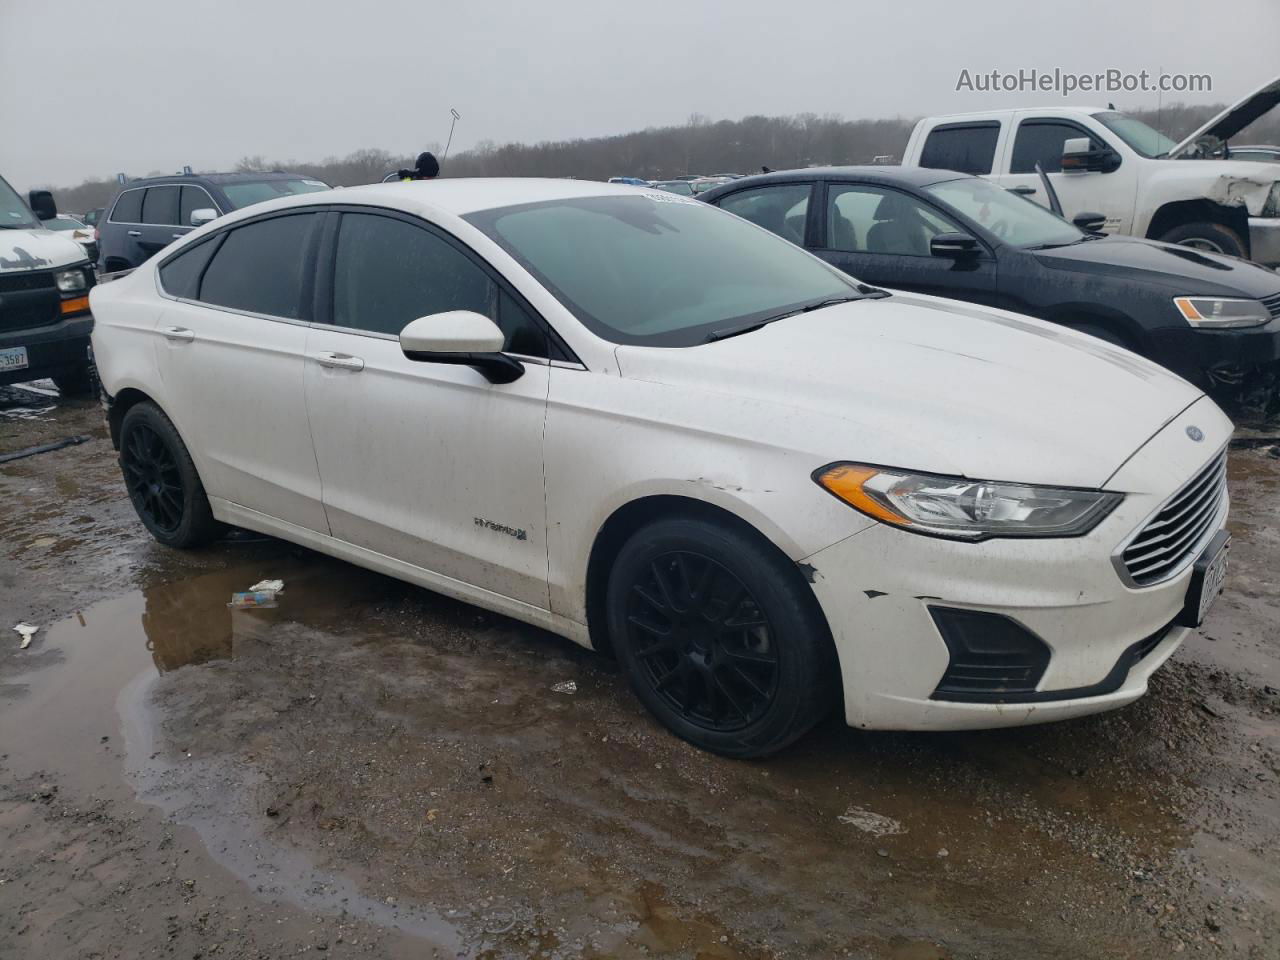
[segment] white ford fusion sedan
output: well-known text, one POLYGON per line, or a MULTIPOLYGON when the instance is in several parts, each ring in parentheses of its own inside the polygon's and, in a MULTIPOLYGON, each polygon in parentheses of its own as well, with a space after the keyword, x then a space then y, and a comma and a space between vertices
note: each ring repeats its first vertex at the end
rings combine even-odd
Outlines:
POLYGON ((1226 576, 1226 416, 1199 391, 1156 365, 1081 334, 1004 312, 864 287, 784 240, 733 215, 670 193, 575 181, 447 180, 372 186, 257 204, 190 233, 128 276, 92 290, 93 346, 127 489, 142 521, 162 544, 196 547, 230 524, 265 532, 543 627, 617 656, 642 702, 677 735, 719 753, 747 758, 780 750, 838 705, 856 727, 936 730, 1014 725, 1071 717, 1125 705, 1203 617, 1226 576))

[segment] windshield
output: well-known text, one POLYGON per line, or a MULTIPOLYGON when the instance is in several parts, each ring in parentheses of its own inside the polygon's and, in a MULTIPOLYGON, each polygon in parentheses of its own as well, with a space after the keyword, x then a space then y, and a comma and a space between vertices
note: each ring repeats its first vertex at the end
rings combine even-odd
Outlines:
POLYGON ((985 229, 1004 243, 1023 248, 1063 245, 1080 241, 1086 234, 1045 208, 988 181, 975 177, 942 182, 926 187, 926 191, 962 215, 985 229))
POLYGON ((1178 143, 1140 120, 1118 112, 1107 111, 1093 114, 1095 118, 1118 136, 1129 146, 1142 156, 1152 158, 1167 155, 1178 143))
POLYGON ((42 225, 30 211, 22 200, 3 178, 0 178, 0 229, 7 228, 21 229, 38 228, 42 225))
POLYGON ((315 192, 329 189, 328 185, 318 180, 301 178, 284 180, 244 181, 221 184, 221 188, 234 208, 238 209, 252 204, 285 196, 315 192))
POLYGON ((708 335, 832 299, 860 296, 855 282, 776 235, 715 208, 664 192, 621 196, 602 196, 549 201, 478 212, 465 218, 510 253, 589 329, 612 342, 684 347, 706 341, 708 335))
POLYGON ((59 216, 44 223, 45 227, 51 230, 58 231, 70 231, 80 229, 86 229, 85 225, 81 222, 73 218, 59 216))

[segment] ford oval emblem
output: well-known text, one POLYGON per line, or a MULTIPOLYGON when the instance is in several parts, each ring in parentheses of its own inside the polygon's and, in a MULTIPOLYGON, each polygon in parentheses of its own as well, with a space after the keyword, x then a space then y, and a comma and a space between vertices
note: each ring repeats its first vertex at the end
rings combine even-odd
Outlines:
POLYGON ((1201 442, 1204 438, 1204 434, 1202 430, 1196 426, 1192 425, 1186 428, 1186 433, 1190 439, 1196 442, 1201 442))

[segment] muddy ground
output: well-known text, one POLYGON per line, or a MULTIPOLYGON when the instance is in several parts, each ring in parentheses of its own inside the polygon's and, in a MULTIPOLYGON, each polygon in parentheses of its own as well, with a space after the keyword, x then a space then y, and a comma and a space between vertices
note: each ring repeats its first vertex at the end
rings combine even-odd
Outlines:
POLYGON ((1280 958, 1280 463, 1267 444, 1232 451, 1233 573, 1207 624, 1155 677, 1148 697, 1112 715, 1019 730, 945 735, 863 734, 833 719, 779 758, 739 763, 701 753, 665 733, 640 709, 611 663, 548 634, 276 541, 242 536, 189 555, 156 546, 133 517, 95 403, 59 400, 47 383, 42 392, 0 387, 0 454, 72 436, 89 438, 78 445, 0 465, 0 958, 436 957, 945 958, 1167 957, 1178 952, 1280 958), (287 581, 277 610, 229 611, 228 597, 267 576, 287 581), (27 651, 8 627, 22 619, 42 627, 27 651), (551 690, 573 679, 576 694, 551 690))

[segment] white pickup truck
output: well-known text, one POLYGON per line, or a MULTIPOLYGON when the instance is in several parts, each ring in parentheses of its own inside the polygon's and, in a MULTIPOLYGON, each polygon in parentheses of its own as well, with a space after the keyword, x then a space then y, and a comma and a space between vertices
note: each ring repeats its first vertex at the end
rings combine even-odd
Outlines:
POLYGON ((1049 177, 1067 218, 1093 221, 1101 214, 1104 232, 1150 238, 1247 258, 1270 267, 1280 267, 1280 164, 1232 158, 1229 139, 1280 102, 1280 77, 1226 110, 1178 144, 1139 120, 1110 108, 1060 107, 990 111, 921 119, 914 128, 902 161, 904 165, 955 170, 985 177, 1049 207, 1036 170, 1037 163, 1049 177))

